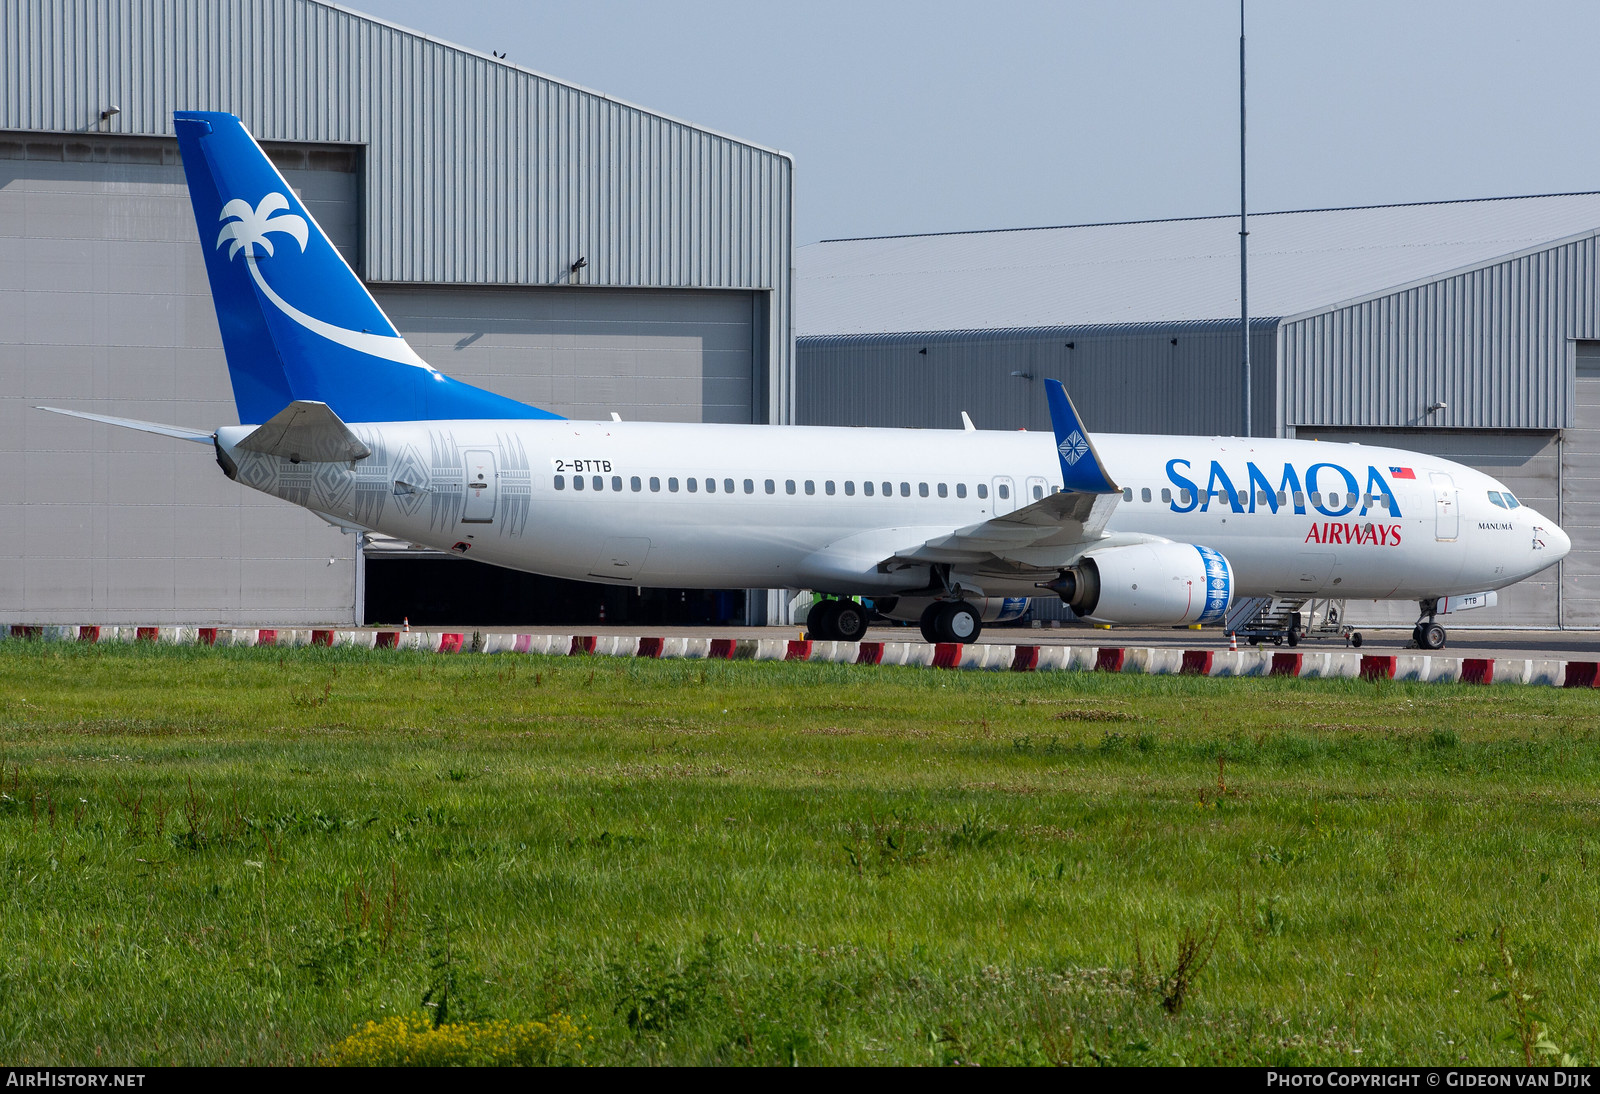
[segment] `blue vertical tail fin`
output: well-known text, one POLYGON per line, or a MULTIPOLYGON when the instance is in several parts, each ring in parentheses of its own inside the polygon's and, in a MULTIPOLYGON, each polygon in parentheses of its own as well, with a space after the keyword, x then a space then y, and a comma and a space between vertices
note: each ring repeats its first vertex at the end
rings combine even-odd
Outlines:
POLYGON ((443 376, 416 356, 237 117, 227 113, 179 111, 173 117, 240 419, 242 423, 262 424, 294 400, 326 403, 345 422, 552 418, 556 415, 443 376))

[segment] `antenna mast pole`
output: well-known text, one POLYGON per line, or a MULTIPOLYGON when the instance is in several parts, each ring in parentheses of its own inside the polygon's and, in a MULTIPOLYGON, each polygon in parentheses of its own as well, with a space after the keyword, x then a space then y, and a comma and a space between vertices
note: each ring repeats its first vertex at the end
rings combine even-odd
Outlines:
POLYGON ((1252 436, 1252 388, 1248 299, 1247 250, 1246 158, 1245 37, 1245 0, 1240 0, 1239 81, 1240 141, 1240 278, 1242 354, 1243 370, 1243 436, 1252 436))

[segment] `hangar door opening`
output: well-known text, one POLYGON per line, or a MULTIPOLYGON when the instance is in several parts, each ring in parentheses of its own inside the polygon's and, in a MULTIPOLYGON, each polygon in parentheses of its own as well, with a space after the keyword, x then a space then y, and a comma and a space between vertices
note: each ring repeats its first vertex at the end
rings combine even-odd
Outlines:
POLYGON ((614 412, 629 420, 735 423, 766 421, 766 294, 737 291, 555 287, 374 286, 374 296, 424 360, 448 375, 574 419, 605 420, 614 412))
POLYGON ((1561 564, 1563 626, 1583 628, 1600 627, 1600 492, 1600 398, 1600 342, 1578 342, 1576 348, 1576 382, 1573 427, 1564 431, 1562 446, 1561 505, 1556 517, 1572 540, 1572 550, 1561 564))

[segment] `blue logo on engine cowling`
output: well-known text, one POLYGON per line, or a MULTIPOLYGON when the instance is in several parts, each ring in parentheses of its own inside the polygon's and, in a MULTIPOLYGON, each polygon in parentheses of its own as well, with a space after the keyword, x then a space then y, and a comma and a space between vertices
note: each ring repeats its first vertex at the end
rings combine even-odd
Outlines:
POLYGON ((1205 609, 1196 621, 1203 624, 1224 622, 1231 598, 1231 574, 1227 561, 1219 552, 1207 547, 1194 545, 1205 566, 1205 609))

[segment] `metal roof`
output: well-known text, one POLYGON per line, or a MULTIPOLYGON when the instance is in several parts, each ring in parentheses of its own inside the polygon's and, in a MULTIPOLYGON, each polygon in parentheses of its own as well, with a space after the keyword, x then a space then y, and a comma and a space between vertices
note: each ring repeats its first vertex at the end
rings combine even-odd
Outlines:
MULTIPOLYGON (((826 241, 796 251, 796 333, 807 336, 1227 319, 1239 316, 1238 217, 1219 217, 826 241)), ((1600 192, 1256 214, 1249 217, 1251 315, 1283 317, 1308 313, 1600 230, 1600 192)))

